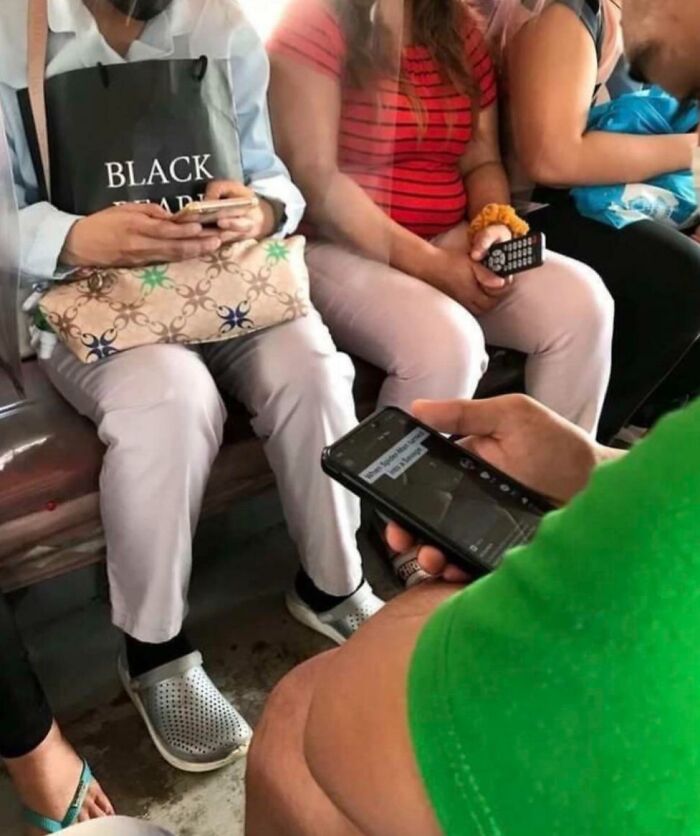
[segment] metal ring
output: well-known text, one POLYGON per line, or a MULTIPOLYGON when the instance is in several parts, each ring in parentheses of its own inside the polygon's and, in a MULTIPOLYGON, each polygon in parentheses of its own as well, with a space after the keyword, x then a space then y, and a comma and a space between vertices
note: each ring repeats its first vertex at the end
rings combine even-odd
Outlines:
POLYGON ((94 293, 99 292, 103 289, 104 283, 104 276, 100 273, 92 273, 88 279, 88 287, 90 291, 94 293))

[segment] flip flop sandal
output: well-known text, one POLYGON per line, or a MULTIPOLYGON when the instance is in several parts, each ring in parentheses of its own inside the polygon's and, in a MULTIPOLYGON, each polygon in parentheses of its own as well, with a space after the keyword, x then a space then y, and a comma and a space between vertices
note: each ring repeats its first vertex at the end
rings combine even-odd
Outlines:
POLYGON ((72 801, 62 821, 55 820, 39 814, 27 807, 23 808, 22 816, 26 824, 49 833, 57 833, 67 829, 76 823, 83 806, 93 779, 91 770, 87 762, 83 760, 83 765, 77 788, 72 801))

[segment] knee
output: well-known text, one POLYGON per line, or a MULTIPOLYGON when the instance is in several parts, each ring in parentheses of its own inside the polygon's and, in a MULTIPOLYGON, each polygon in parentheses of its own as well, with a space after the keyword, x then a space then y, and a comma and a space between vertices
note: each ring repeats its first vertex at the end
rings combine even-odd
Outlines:
POLYGON ((335 651, 331 651, 315 657, 296 667, 282 679, 272 691, 266 702, 261 718, 256 727, 249 752, 247 756, 246 785, 249 792, 281 794, 288 779, 288 766, 304 759, 303 745, 306 722, 318 674, 335 651))
POLYGON ((311 321, 296 329, 294 337, 277 346, 275 351, 267 351, 261 360, 258 372, 259 399, 262 404, 283 402, 289 409, 315 407, 325 404, 333 404, 352 409, 352 390, 355 374, 353 363, 347 355, 337 350, 329 334, 318 320, 318 325, 311 321))
POLYGON ((255 783, 257 787, 262 782, 270 781, 273 771, 270 766, 277 762, 277 750, 286 736, 280 737, 278 731, 286 727, 285 720, 288 711, 295 712, 298 699, 297 689, 294 682, 296 671, 291 671, 274 688, 268 697, 259 721, 255 728, 250 748, 247 756, 246 773, 246 784, 255 783))
POLYGON ((160 439, 169 444, 175 440, 185 449, 191 436, 205 431, 214 442, 220 443, 226 415, 224 406, 213 378, 197 354, 181 347, 169 346, 152 346, 134 351, 134 366, 126 373, 133 381, 125 387, 130 394, 120 408, 107 413, 104 423, 108 425, 121 419, 140 424, 141 436, 150 445, 160 439))
POLYGON ((461 305, 444 295, 433 308, 426 308, 424 328, 411 335, 408 344, 408 363, 411 376, 433 379, 438 389, 444 389, 444 396, 471 396, 488 365, 488 359, 484 333, 477 319, 461 305))
MULTIPOLYGON (((700 321, 700 246, 692 239, 682 236, 682 243, 667 252, 668 258, 667 268, 661 271, 662 279, 653 296, 658 305, 659 298, 663 299, 664 303, 672 307, 678 318, 679 327, 686 322, 697 328, 700 321)), ((658 259, 651 266, 658 270, 658 259)))
POLYGON ((595 271, 582 263, 570 262, 568 275, 559 277, 562 281, 562 286, 553 294, 548 302, 551 315, 571 334, 577 333, 590 337, 593 342, 611 341, 615 315, 614 301, 601 278, 595 271))
POLYGON ((195 427, 203 422, 210 425, 218 431, 222 430, 225 417, 225 412, 219 391, 208 369, 195 352, 186 351, 176 356, 172 353, 162 354, 156 362, 156 371, 159 382, 158 393, 165 420, 169 420, 183 428, 195 427))
POLYGON ((347 404, 352 400, 352 389, 355 377, 355 368, 349 356, 335 348, 322 352, 311 352, 306 354, 302 364, 290 374, 287 383, 287 389, 292 395, 294 400, 304 400, 309 403, 341 402, 347 404))

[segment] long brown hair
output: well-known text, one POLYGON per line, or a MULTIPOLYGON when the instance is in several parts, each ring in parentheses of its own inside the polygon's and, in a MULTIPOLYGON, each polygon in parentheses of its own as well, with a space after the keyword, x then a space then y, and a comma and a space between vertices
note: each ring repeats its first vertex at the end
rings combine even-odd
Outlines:
MULTIPOLYGON (((478 87, 475 82, 465 46, 465 38, 472 15, 467 0, 412 0, 412 43, 426 47, 441 72, 444 81, 449 82, 461 93, 471 98, 473 117, 478 115, 478 87)), ((411 87, 402 75, 397 47, 388 28, 382 19, 377 0, 333 0, 340 16, 348 48, 345 68, 346 80, 354 87, 365 89, 372 87, 382 76, 398 76, 402 88, 411 87)), ((415 95, 408 89, 409 95, 415 103, 415 95)))

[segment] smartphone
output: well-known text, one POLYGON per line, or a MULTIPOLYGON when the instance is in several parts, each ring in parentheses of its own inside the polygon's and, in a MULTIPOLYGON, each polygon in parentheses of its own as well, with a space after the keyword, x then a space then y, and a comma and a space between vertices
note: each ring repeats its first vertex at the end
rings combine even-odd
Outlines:
POLYGON ((244 210, 254 208, 259 205, 259 199, 255 196, 219 200, 192 202, 188 204, 172 218, 177 222, 195 222, 205 225, 217 224, 220 220, 238 215, 244 210))
POLYGON ((511 547, 530 542, 543 516, 554 508, 548 501, 399 409, 388 408, 370 417, 323 453, 322 466, 327 474, 391 519, 402 525, 422 542, 440 548, 448 559, 472 575, 482 575, 494 570, 511 547))

